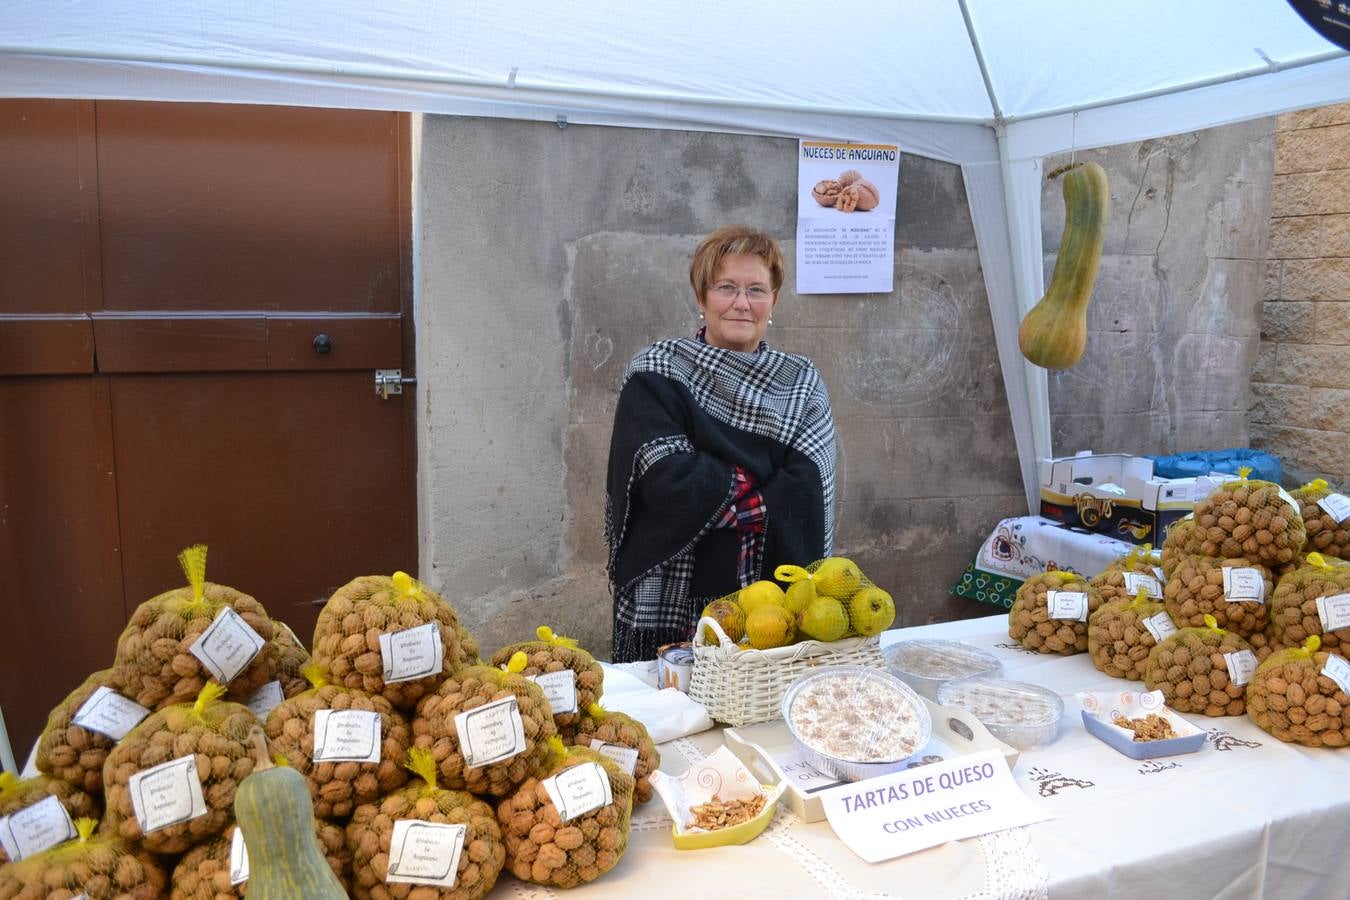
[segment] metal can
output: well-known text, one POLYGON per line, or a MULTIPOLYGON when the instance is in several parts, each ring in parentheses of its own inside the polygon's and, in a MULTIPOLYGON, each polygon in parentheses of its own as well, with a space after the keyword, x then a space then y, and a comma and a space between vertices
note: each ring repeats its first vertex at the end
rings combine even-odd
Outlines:
POLYGON ((673 688, 688 693, 694 658, 691 641, 663 645, 658 650, 658 675, 661 688, 673 688))

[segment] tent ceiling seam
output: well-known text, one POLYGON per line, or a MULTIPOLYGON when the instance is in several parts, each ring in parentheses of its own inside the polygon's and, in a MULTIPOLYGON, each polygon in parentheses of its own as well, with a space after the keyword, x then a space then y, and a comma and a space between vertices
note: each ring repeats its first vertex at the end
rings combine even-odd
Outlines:
POLYGON ((994 89, 988 67, 970 15, 967 0, 958 0, 968 37, 972 47, 990 103, 994 118, 993 124, 998 125, 1004 121, 999 102, 994 89))

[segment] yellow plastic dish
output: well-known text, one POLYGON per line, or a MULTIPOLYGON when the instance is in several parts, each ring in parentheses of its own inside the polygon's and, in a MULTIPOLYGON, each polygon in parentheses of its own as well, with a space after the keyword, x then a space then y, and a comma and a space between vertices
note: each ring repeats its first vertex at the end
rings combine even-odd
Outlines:
POLYGON ((783 791, 781 785, 772 786, 762 785, 766 797, 765 808, 752 819, 731 827, 712 831, 682 832, 677 825, 672 825, 672 835, 675 848, 681 850, 694 850, 722 846, 731 846, 747 843, 762 833, 774 817, 777 802, 783 791))

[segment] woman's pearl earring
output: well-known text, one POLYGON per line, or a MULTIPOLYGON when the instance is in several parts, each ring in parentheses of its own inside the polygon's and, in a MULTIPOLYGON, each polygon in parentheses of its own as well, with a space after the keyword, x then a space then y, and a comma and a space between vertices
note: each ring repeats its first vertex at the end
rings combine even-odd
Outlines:
POLYGON ((772 317, 767 320, 767 324, 770 325, 774 324, 773 323, 772 317))
POLYGON ((699 315, 700 320, 704 320, 704 313, 700 310, 699 315))

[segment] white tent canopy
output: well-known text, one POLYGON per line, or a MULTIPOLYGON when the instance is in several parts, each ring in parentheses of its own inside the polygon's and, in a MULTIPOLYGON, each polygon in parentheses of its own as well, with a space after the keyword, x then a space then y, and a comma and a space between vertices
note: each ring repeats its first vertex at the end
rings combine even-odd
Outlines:
POLYGON ((1155 0, 1112 3, 1065 0, 922 0, 828 6, 796 0, 679 0, 548 2, 294 0, 285 4, 255 0, 61 0, 8 0, 0 6, 0 96, 236 102, 384 109, 626 126, 707 130, 899 143, 904 151, 962 164, 1029 503, 1038 506, 1035 461, 1051 451, 1046 373, 1023 362, 1016 344, 1019 319, 1043 292, 1040 229, 1041 158, 1076 147, 1096 147, 1176 133, 1350 99, 1350 57, 1313 32, 1283 0, 1245 0, 1224 4, 1155 0))

